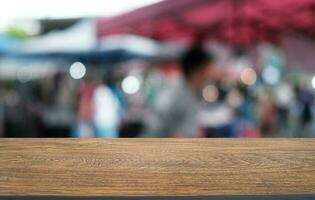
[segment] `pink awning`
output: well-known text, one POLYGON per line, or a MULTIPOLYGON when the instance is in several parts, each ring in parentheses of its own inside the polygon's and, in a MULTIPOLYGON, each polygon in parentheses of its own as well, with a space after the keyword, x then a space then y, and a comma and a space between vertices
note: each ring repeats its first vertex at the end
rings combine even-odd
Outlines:
POLYGON ((214 38, 235 44, 249 44, 256 41, 263 40, 276 40, 278 36, 285 32, 300 32, 315 37, 315 0, 164 0, 164 1, 115 17, 108 19, 98 19, 98 37, 114 34, 127 33, 136 34, 161 40, 189 40, 200 34, 205 35, 210 38, 214 38))

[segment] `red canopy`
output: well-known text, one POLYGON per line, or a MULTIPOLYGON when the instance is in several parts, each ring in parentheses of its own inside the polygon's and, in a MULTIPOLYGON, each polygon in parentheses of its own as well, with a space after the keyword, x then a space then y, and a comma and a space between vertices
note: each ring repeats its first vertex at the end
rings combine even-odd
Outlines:
POLYGON ((301 32, 309 35, 315 37, 315 0, 164 0, 164 1, 138 9, 129 13, 109 19, 98 19, 98 36, 102 37, 106 35, 124 33, 137 34, 161 40, 187 39, 191 39, 200 34, 206 35, 207 37, 219 39, 235 44, 248 44, 260 40, 275 40, 281 33, 288 32, 301 32))

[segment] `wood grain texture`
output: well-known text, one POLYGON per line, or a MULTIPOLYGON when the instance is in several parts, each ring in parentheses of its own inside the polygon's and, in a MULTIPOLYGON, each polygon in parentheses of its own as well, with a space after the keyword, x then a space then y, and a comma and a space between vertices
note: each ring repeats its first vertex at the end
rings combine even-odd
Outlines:
POLYGON ((315 139, 309 139, 204 139, 119 139, 115 140, 93 139, 0 139, 0 195, 41 195, 74 196, 158 196, 187 195, 191 196, 216 195, 266 195, 289 194, 315 194, 315 139))

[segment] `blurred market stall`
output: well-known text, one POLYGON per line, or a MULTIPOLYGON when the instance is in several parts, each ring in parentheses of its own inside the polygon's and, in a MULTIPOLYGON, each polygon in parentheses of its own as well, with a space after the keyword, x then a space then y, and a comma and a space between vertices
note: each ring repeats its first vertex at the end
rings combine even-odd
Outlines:
POLYGON ((302 0, 298 1, 284 0, 280 1, 266 0, 258 0, 254 1, 248 0, 224 0, 220 1, 212 0, 182 0, 178 1, 168 0, 163 1, 116 17, 98 20, 98 36, 102 36, 120 33, 128 33, 137 34, 161 40, 190 40, 201 34, 205 37, 218 39, 224 42, 241 45, 248 45, 261 40, 274 41, 284 33, 293 32, 300 32, 314 38, 315 32, 313 28, 315 24, 315 13, 314 9, 315 3, 313 0, 302 0))

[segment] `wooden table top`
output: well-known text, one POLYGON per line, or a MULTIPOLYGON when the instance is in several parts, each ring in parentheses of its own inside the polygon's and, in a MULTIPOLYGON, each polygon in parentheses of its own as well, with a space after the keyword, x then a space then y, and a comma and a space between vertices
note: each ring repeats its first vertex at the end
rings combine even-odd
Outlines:
POLYGON ((212 195, 261 195, 296 194, 315 194, 315 139, 309 139, 119 139, 115 140, 95 139, 0 139, 0 195, 44 195, 67 196, 169 196, 177 195, 199 196, 212 195))

